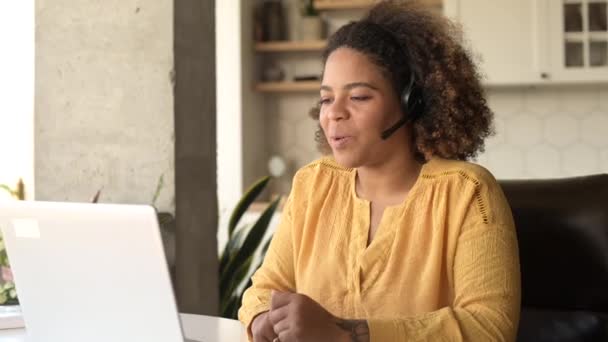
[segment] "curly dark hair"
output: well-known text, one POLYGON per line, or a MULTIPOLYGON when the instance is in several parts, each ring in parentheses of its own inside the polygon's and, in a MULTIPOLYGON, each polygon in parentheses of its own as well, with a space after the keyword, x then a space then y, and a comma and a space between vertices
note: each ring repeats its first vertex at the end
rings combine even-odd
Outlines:
MULTIPOLYGON (((433 13, 415 2, 383 1, 373 7, 364 18, 356 22, 352 22, 342 27, 330 37, 323 55, 323 66, 331 53, 341 47, 349 47, 366 55, 381 69, 399 95, 413 73, 424 103, 422 113, 418 113, 412 124, 413 140, 417 157, 422 160, 427 160, 434 156, 460 160, 474 159, 478 152, 484 152, 484 140, 493 133, 492 121, 493 113, 487 104, 477 68, 469 51, 464 48, 460 29, 447 18, 433 13)), ((319 126, 316 136, 319 149, 324 153, 332 153, 322 130, 319 126)), ((319 120, 320 110, 318 106, 309 112, 314 119, 319 120)))

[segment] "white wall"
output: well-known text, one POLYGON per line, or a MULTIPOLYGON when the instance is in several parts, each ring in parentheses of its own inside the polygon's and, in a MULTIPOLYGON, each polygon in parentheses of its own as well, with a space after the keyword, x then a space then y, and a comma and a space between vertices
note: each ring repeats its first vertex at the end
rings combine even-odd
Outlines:
MULTIPOLYGON (((34 167, 33 162, 34 140, 33 136, 34 106, 34 36, 35 29, 34 0, 23 0, 0 5, 0 40, 4 46, 3 51, 0 55, 0 74, 2 78, 0 85, 1 102, 0 113, 0 182, 13 187, 17 184, 19 178, 23 178, 26 186, 26 197, 32 200, 34 192, 34 167)), ((0 198, 8 197, 4 192, 0 192, 0 198)))
POLYGON ((74 1, 70 0, 37 0, 36 5, 37 20, 35 146, 36 190, 37 199, 46 200, 88 201, 98 189, 103 188, 101 201, 150 204, 159 176, 164 173, 165 186, 157 203, 160 210, 173 210, 174 191, 173 94, 171 77, 173 65, 173 21, 172 0, 145 2, 137 0, 74 1))

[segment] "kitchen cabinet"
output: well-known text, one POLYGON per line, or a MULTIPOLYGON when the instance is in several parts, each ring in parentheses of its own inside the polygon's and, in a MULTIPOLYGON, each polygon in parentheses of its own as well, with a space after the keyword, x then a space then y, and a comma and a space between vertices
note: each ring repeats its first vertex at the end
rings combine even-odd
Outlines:
POLYGON ((543 45, 538 43, 541 41, 542 26, 538 19, 542 3, 537 0, 444 0, 444 14, 462 25, 466 44, 472 51, 484 76, 484 83, 490 85, 511 85, 531 83, 536 83, 542 81, 545 71, 541 61, 543 45))
POLYGON ((465 36, 479 62, 480 69, 485 76, 484 83, 488 85, 517 85, 550 83, 601 82, 608 81, 608 31, 606 25, 608 15, 607 0, 444 0, 444 10, 446 15, 462 25, 465 36))
POLYGON ((608 29, 607 25, 608 13, 608 0, 549 0, 547 13, 549 27, 548 38, 549 48, 551 52, 549 62, 552 67, 550 76, 554 81, 575 82, 585 82, 608 81, 608 29))

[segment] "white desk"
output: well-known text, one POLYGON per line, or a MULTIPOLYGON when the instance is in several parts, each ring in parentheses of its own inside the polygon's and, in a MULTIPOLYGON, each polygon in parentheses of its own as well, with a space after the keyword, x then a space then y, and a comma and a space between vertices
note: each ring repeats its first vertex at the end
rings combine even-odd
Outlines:
MULTIPOLYGON (((245 331, 240 322, 222 318, 198 315, 184 314, 180 314, 180 316, 186 338, 192 339, 196 341, 209 342, 230 342, 247 341, 245 331)), ((26 337, 25 329, 13 329, 9 330, 0 330, 0 342, 27 342, 26 337)))

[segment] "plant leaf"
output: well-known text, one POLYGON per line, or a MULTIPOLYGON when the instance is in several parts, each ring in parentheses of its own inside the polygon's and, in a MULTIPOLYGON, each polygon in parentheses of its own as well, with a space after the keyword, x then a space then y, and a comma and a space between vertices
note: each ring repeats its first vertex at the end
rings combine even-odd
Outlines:
MULTIPOLYGON (((253 274, 260 268, 263 262, 265 255, 272 240, 272 237, 267 240, 265 244, 262 248, 261 254, 260 256, 261 258, 253 268, 250 268, 250 273, 246 276, 248 279, 248 281, 241 292, 239 293, 235 293, 239 298, 238 302, 242 304, 243 297, 246 290, 250 287, 251 287, 253 282, 252 279, 253 274)), ((238 313, 237 311, 237 315, 238 317, 238 313)))
POLYGON ((18 200, 25 200, 25 185, 22 178, 19 178, 16 189, 14 192, 15 196, 18 200))
POLYGON ((247 259, 253 255, 259 246, 268 228, 271 219, 280 201, 280 196, 266 208, 249 232, 238 252, 229 262, 224 271, 220 275, 220 289, 227 288, 230 284, 230 280, 240 265, 244 263, 247 259))
POLYGON ((172 214, 167 212, 159 212, 158 211, 157 216, 159 223, 160 226, 166 225, 174 220, 174 218, 172 214))
POLYGON ((231 238, 234 231, 238 223, 243 215, 248 209, 250 205, 254 202, 257 197, 263 190, 266 186, 271 177, 267 176, 260 179, 249 188, 241 199, 235 208, 232 214, 229 222, 228 229, 229 238, 231 238))
POLYGON ((220 274, 222 274, 225 268, 228 263, 236 254, 242 243, 244 234, 248 231, 248 227, 243 227, 237 230, 237 231, 227 243, 224 249, 220 258, 220 274))
POLYGON ((99 189, 96 193, 91 200, 91 203, 98 203, 98 199, 99 200, 102 189, 99 189))
POLYGON ((237 319, 236 315, 235 317, 235 312, 238 312, 239 302, 239 298, 235 296, 230 298, 221 309, 221 317, 231 319, 237 319))
POLYGON ((250 267, 253 259, 253 254, 241 265, 239 267, 235 272, 233 277, 231 277, 229 285, 226 287, 220 288, 220 300, 223 304, 230 298, 236 295, 235 290, 242 284, 249 272, 250 267))
POLYGON ((0 189, 2 189, 8 192, 11 196, 15 196, 15 192, 8 186, 4 184, 0 184, 0 189))
POLYGON ((231 314, 233 320, 238 320, 238 311, 242 302, 241 303, 240 297, 236 297, 236 304, 233 308, 232 315, 231 314))
POLYGON ((156 207, 156 202, 164 185, 164 174, 161 174, 157 182, 157 185, 151 202, 153 207, 156 207))
POLYGON ((272 235, 267 241, 263 247, 261 253, 262 261, 268 249, 272 240, 272 235))
POLYGON ((261 258, 253 268, 251 268, 251 272, 248 275, 249 280, 247 284, 244 288, 243 293, 240 294, 241 299, 242 298, 244 291, 252 285, 252 278, 251 278, 256 271, 260 268, 263 263, 265 255, 272 239, 270 238, 262 249, 261 256, 260 255, 261 258))

